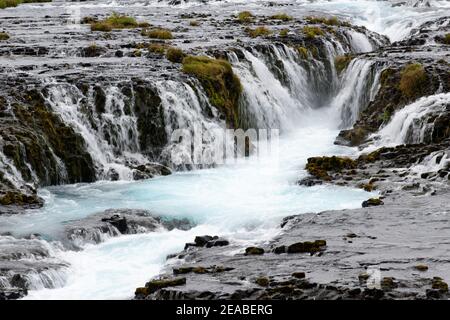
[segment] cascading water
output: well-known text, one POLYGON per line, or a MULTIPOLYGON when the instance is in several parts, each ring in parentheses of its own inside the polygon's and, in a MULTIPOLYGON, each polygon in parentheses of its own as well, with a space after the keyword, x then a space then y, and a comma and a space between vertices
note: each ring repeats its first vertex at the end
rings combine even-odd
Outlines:
POLYGON ((394 114, 388 124, 381 129, 378 133, 372 136, 377 146, 393 146, 407 143, 412 144, 430 141, 433 134, 433 119, 438 118, 440 114, 447 110, 448 112, 450 97, 450 93, 443 93, 422 98, 405 107, 394 114))
MULTIPOLYGON (((161 271, 167 254, 180 250, 198 234, 218 234, 241 246, 267 241, 279 232, 278 225, 281 218, 293 214, 344 208, 356 208, 371 195, 363 191, 329 186, 301 187, 295 182, 307 175, 303 169, 308 156, 350 154, 356 151, 333 144, 339 128, 351 125, 377 91, 381 67, 363 58, 355 58, 340 76, 335 70, 334 59, 338 55, 376 50, 384 41, 358 32, 350 32, 347 36, 349 44, 317 38, 323 45, 325 59, 316 57, 309 51, 305 60, 293 48, 279 43, 261 51, 258 47, 242 49, 240 53, 229 53, 229 59, 244 88, 240 109, 242 126, 246 128, 274 128, 283 130, 276 152, 261 158, 238 159, 235 163, 212 169, 183 172, 140 182, 120 181, 50 187, 39 191, 46 201, 44 208, 17 216, 1 217, 0 232, 13 230, 16 237, 39 233, 45 243, 54 249, 47 258, 59 266, 47 268, 52 275, 41 273, 42 279, 34 279, 28 298, 85 299, 131 297, 135 287, 161 271), (165 230, 113 238, 105 237, 100 244, 76 243, 84 250, 78 251, 65 250, 52 242, 60 240, 66 223, 112 208, 143 208, 163 217, 185 217, 198 225, 189 231, 165 230)), ((47 101, 63 120, 82 136, 96 165, 99 178, 105 178, 113 168, 124 181, 132 176, 129 163, 146 163, 152 159, 141 154, 137 120, 132 104, 117 85, 105 88, 105 108, 95 113, 92 88, 87 93, 72 85, 48 82, 47 101)), ((187 128, 192 132, 196 126, 205 131, 225 128, 225 123, 210 104, 199 83, 193 80, 169 80, 148 81, 155 88, 161 101, 166 136, 170 136, 174 129, 187 128)), ((386 24, 393 40, 391 29, 408 24, 405 20, 395 23, 391 22, 399 16, 400 9, 386 21, 380 16, 370 20, 374 15, 357 1, 318 1, 312 4, 305 0, 301 4, 330 13, 338 12, 344 16, 354 16, 371 30, 385 30, 386 24)), ((186 161, 188 152, 175 142, 163 146, 162 159, 175 154, 186 161)), ((1 157, 0 164, 15 176, 13 164, 1 157)), ((101 4, 105 8, 122 6, 121 0, 101 4)), ((385 9, 386 4, 370 1, 370 5, 385 9)), ((0 277, 0 287, 9 285, 8 280, 0 277)), ((138 11, 147 4, 135 3, 138 11)), ((409 25, 400 33, 406 35, 410 29, 409 25)), ((85 6, 91 8, 100 5, 90 3, 85 6)), ((230 1, 234 13, 236 1, 230 1)), ((413 10, 407 20, 416 15, 413 10)), ((260 1, 252 1, 257 8, 260 1)), ((207 139, 206 145, 214 142, 207 139)), ((156 1, 148 4, 157 6, 156 1)), ((31 271, 30 279, 36 274, 31 271)))

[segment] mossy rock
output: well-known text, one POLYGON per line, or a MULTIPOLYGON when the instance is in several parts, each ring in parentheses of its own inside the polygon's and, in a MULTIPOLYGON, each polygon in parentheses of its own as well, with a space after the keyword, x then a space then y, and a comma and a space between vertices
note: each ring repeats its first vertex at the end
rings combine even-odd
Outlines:
POLYGON ((341 74, 348 66, 353 59, 353 56, 349 55, 345 55, 341 56, 337 56, 334 61, 336 70, 338 74, 341 74))
POLYGON ((110 16, 103 20, 89 19, 85 18, 84 17, 85 21, 90 21, 91 27, 91 31, 96 31, 109 32, 115 29, 130 29, 139 27, 139 24, 134 17, 132 17, 125 15, 121 15, 117 13, 113 12, 110 16))
POLYGON ((432 280, 432 289, 434 289, 438 290, 442 292, 448 292, 448 284, 445 282, 444 282, 442 278, 438 277, 434 277, 432 280))
POLYGON ((238 126, 238 106, 240 97, 242 90, 242 86, 239 78, 235 75, 229 62, 225 60, 211 58, 204 56, 186 56, 182 62, 182 71, 195 77, 199 80, 207 95, 211 104, 217 108, 225 115, 228 125, 237 128, 238 126))
POLYGON ((170 61, 174 63, 181 63, 186 55, 182 50, 178 48, 171 47, 167 49, 166 54, 166 58, 170 61))
POLYGON ((384 203, 381 199, 377 198, 370 198, 362 203, 362 207, 364 208, 378 206, 384 205, 384 203))
POLYGON ((258 277, 255 281, 255 283, 259 285, 259 286, 266 287, 269 285, 270 280, 266 277, 258 277))
POLYGON ((325 240, 317 240, 313 242, 309 241, 303 242, 300 242, 292 244, 287 247, 287 253, 315 253, 324 250, 324 248, 327 244, 325 240))
POLYGON ((315 26, 304 26, 302 30, 306 37, 306 38, 311 39, 313 39, 318 36, 324 36, 325 34, 324 30, 322 28, 315 26))
POLYGON ((417 63, 413 63, 406 66, 402 69, 401 73, 401 77, 399 85, 399 88, 403 94, 405 96, 409 98, 414 98, 422 95, 422 91, 427 82, 427 76, 426 72, 424 68, 421 64, 417 63))
POLYGON ((9 39, 10 37, 8 33, 4 32, 0 32, 0 41, 4 41, 9 39))
POLYGON ((333 157, 317 157, 309 158, 307 162, 306 169, 309 173, 315 177, 326 181, 330 181, 332 179, 328 172, 340 172, 345 169, 355 169, 357 166, 357 162, 351 158, 331 156, 333 157))
POLYGON ((147 289, 148 294, 154 293, 155 292, 163 288, 178 286, 181 286, 186 284, 186 278, 182 277, 180 278, 160 279, 148 281, 145 286, 147 289))
POLYGON ((265 252, 263 248, 255 247, 247 247, 245 251, 245 255, 263 255, 264 253, 265 252))
POLYGON ((143 29, 141 33, 142 36, 148 37, 152 39, 167 40, 173 39, 173 35, 171 31, 167 29, 161 28, 156 28, 152 29, 143 29))
POLYGON ((271 16, 270 15, 270 19, 275 20, 280 20, 285 22, 293 20, 293 17, 285 13, 277 13, 279 14, 275 14, 271 16))

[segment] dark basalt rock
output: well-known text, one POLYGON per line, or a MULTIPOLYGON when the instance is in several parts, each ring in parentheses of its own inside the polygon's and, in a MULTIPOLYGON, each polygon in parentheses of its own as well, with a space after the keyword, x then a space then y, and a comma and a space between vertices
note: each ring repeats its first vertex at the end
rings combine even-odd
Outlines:
POLYGON ((324 247, 327 245, 325 240, 317 240, 313 242, 306 241, 308 242, 300 242, 292 244, 287 247, 287 253, 315 253, 324 250, 324 247))
POLYGON ((372 198, 368 200, 367 200, 362 203, 362 207, 365 208, 377 206, 383 205, 384 204, 383 201, 377 198, 372 198))
POLYGON ((10 289, 6 290, 0 289, 0 300, 16 300, 20 299, 24 297, 28 294, 27 290, 21 289, 10 289))

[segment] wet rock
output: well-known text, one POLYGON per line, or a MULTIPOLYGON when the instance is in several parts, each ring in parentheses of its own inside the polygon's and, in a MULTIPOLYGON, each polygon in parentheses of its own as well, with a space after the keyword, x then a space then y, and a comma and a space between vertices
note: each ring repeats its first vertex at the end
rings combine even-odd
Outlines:
POLYGON ((428 271, 428 266, 423 264, 419 264, 413 267, 415 268, 415 269, 422 272, 428 271))
POLYGON ((398 286, 393 277, 383 277, 381 280, 380 284, 382 289, 387 291, 393 289, 398 287, 396 286, 398 286))
POLYGON ((152 280, 146 283, 145 288, 148 290, 139 289, 142 294, 148 293, 149 294, 153 293, 160 289, 164 288, 177 286, 181 286, 186 284, 186 278, 182 277, 180 278, 160 279, 152 280))
POLYGON ((280 246, 275 248, 274 248, 273 252, 276 254, 279 254, 286 253, 286 246, 280 246))
POLYGON ((263 248, 255 247, 249 247, 245 249, 245 255, 263 255, 265 251, 264 250, 263 248))
POLYGON ((196 246, 202 247, 206 245, 210 241, 218 239, 218 237, 217 236, 213 236, 205 235, 203 236, 197 236, 194 240, 196 246))
POLYGON ((438 277, 434 277, 432 280, 432 289, 435 289, 440 291, 441 292, 448 292, 448 284, 445 282, 444 282, 442 278, 438 277))
POLYGON ((324 240, 317 240, 313 242, 306 241, 308 242, 301 242, 292 244, 287 247, 287 253, 315 253, 323 250, 326 245, 326 241, 324 240))
POLYGON ((292 277, 299 279, 304 279, 306 276, 305 272, 294 272, 292 275, 292 277))
POLYGON ((372 198, 368 200, 367 200, 362 203, 362 207, 365 208, 377 206, 383 205, 384 203, 383 201, 378 198, 372 198))
POLYGON ((221 238, 217 238, 219 239, 212 240, 207 242, 206 245, 207 248, 216 247, 220 247, 229 245, 229 241, 225 239, 221 238))
POLYGON ((24 297, 28 294, 27 291, 28 290, 18 289, 0 289, 0 301, 3 300, 16 300, 20 299, 24 297))
POLYGON ((259 285, 259 286, 266 287, 269 285, 269 279, 266 277, 260 277, 255 280, 255 283, 259 285))

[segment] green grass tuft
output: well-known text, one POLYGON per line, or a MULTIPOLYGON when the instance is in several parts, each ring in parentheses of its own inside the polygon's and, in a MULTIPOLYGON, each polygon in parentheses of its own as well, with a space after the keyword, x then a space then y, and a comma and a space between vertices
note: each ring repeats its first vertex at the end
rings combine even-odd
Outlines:
POLYGON ((412 98, 418 95, 423 87, 427 81, 427 77, 426 72, 423 66, 419 63, 413 63, 404 67, 401 72, 401 77, 399 85, 399 88, 405 97, 412 98))
POLYGON ((325 33, 320 27, 312 26, 306 26, 304 27, 303 28, 303 32, 306 36, 306 37, 311 39, 316 37, 317 36, 324 36, 325 34, 325 33))
POLYGON ((243 11, 238 14, 237 19, 240 23, 249 23, 253 22, 255 17, 251 12, 247 11, 243 11))
POLYGON ((91 27, 91 31, 99 31, 108 32, 114 29, 128 29, 137 28, 139 25, 135 18, 129 16, 123 15, 113 12, 109 17, 103 20, 95 21, 95 18, 86 17, 82 20, 86 21, 90 21, 91 27))
POLYGON ((143 29, 141 34, 144 36, 154 39, 158 39, 163 40, 173 39, 173 36, 170 30, 161 28, 157 28, 153 29, 149 29, 151 30, 143 29))
POLYGON ((264 26, 259 26, 254 29, 250 28, 246 28, 245 31, 250 37, 254 38, 262 36, 267 36, 271 34, 272 32, 271 30, 264 26))
POLYGON ((352 60, 354 58, 350 55, 345 55, 341 56, 337 56, 334 61, 336 70, 338 73, 339 74, 346 69, 352 60))
POLYGON ((277 20, 285 21, 289 21, 293 20, 293 17, 288 15, 285 13, 277 13, 279 14, 272 15, 270 18, 270 19, 277 20))
POLYGON ((0 32, 0 41, 5 41, 9 39, 10 37, 8 33, 4 32, 0 32))
POLYGON ((185 54, 182 50, 178 48, 170 47, 169 49, 168 47, 166 54, 166 58, 170 61, 174 63, 181 63, 186 55, 185 54))

